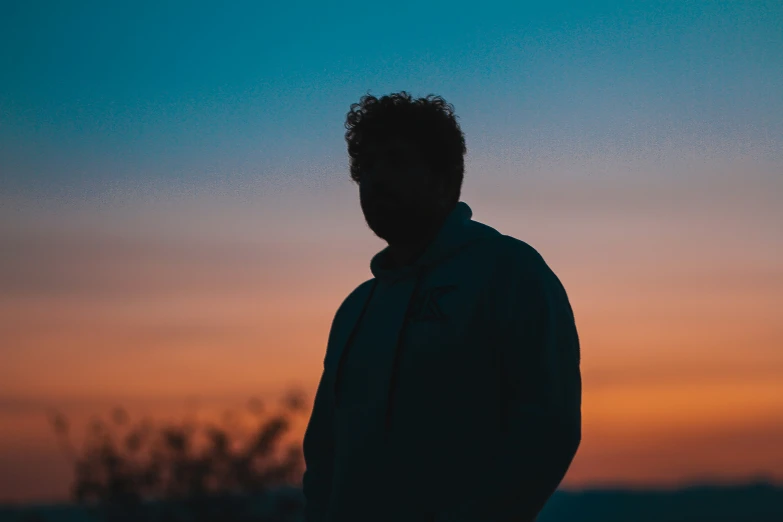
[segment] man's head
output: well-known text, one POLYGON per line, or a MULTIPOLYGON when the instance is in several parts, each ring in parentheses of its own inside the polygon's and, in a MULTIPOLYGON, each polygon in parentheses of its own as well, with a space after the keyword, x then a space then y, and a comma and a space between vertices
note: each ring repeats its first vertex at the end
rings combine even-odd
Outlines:
POLYGON ((359 185, 361 206, 368 225, 378 236, 391 244, 409 244, 421 241, 436 223, 451 211, 459 200, 464 173, 465 138, 456 120, 453 107, 440 97, 433 95, 414 100, 407 92, 402 92, 377 98, 369 95, 362 97, 359 103, 352 104, 345 125, 352 180, 359 185))

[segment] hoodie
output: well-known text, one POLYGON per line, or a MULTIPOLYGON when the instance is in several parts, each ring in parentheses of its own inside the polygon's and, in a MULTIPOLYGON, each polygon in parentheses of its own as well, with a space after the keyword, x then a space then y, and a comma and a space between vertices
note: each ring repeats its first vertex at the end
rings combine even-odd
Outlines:
POLYGON ((533 247, 474 220, 469 205, 460 201, 445 221, 437 235, 418 260, 404 267, 390 268, 388 247, 374 256, 369 267, 374 277, 358 286, 340 305, 332 322, 322 373, 304 440, 306 470, 303 479, 307 522, 399 521, 456 522, 532 521, 562 480, 581 441, 581 383, 579 342, 571 305, 560 281, 533 247))

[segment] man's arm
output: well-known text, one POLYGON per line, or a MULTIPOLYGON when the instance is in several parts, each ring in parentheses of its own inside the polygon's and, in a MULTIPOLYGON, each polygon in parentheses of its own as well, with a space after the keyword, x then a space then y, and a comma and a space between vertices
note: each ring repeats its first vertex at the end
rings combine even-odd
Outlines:
POLYGON ((335 454, 334 425, 334 381, 327 370, 327 362, 333 353, 337 356, 345 341, 342 334, 348 334, 340 328, 355 323, 355 317, 345 315, 350 310, 356 311, 372 292, 373 278, 359 285, 342 303, 335 314, 329 333, 323 371, 320 379, 312 411, 303 441, 303 448, 306 469, 303 478, 303 491, 305 499, 305 522, 321 522, 326 516, 329 506, 332 492, 335 454))
POLYGON ((555 275, 535 251, 515 247, 516 254, 510 256, 496 272, 502 281, 493 287, 494 332, 492 349, 497 349, 500 377, 505 393, 499 399, 505 414, 504 442, 498 441, 498 451, 491 454, 493 462, 488 468, 491 472, 477 480, 478 488, 465 505, 443 520, 485 521, 489 522, 532 521, 558 486, 569 467, 581 440, 581 385, 579 343, 572 311, 565 291, 555 275))
POLYGON ((306 468, 303 478, 303 491, 305 499, 305 522, 320 522, 325 516, 329 503, 331 492, 333 468, 334 448, 332 425, 332 406, 326 387, 326 375, 324 370, 321 377, 317 391, 311 416, 304 436, 303 447, 306 468))
POLYGON ((581 442, 581 394, 580 349, 573 313, 566 294, 559 280, 540 257, 536 256, 511 257, 516 266, 510 267, 511 278, 498 303, 504 307, 498 331, 502 333, 497 344, 500 355, 502 376, 508 395, 508 428, 512 442, 509 448, 506 487, 499 486, 499 504, 505 504, 509 520, 533 520, 563 479, 581 442))

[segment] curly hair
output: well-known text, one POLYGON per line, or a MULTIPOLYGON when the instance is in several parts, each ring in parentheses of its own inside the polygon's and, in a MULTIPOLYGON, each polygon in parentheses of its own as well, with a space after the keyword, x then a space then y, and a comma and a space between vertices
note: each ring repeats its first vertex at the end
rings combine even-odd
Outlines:
POLYGON ((378 143, 394 137, 402 138, 418 147, 419 151, 436 176, 447 179, 456 192, 455 196, 458 201, 464 175, 464 157, 466 150, 465 139, 454 112, 454 107, 441 97, 432 94, 415 100, 405 91, 376 98, 368 94, 362 97, 359 103, 352 104, 346 118, 345 126, 347 130, 345 134, 350 160, 350 173, 353 181, 359 184, 364 167, 365 148, 368 143, 378 143))

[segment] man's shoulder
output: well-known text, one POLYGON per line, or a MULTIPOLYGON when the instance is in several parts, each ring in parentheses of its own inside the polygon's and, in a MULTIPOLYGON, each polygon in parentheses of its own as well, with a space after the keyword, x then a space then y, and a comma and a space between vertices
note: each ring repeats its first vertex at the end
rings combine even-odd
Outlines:
POLYGON ((351 320, 351 316, 357 317, 366 302, 372 287, 374 279, 370 279, 360 284, 344 299, 335 312, 330 330, 328 346, 332 345, 335 337, 338 333, 343 331, 346 326, 352 324, 351 320))
POLYGON ((360 284, 344 298, 335 315, 338 316, 345 312, 345 310, 353 308, 357 306, 361 306, 366 302, 375 280, 375 278, 368 279, 360 284))
POLYGON ((542 269, 547 268, 547 265, 539 251, 528 243, 524 241, 509 235, 502 234, 492 238, 488 253, 496 257, 499 267, 521 270, 542 269))
POLYGON ((346 297, 345 301, 360 299, 363 297, 367 297, 375 281, 375 278, 372 278, 365 281, 360 284, 346 297))

